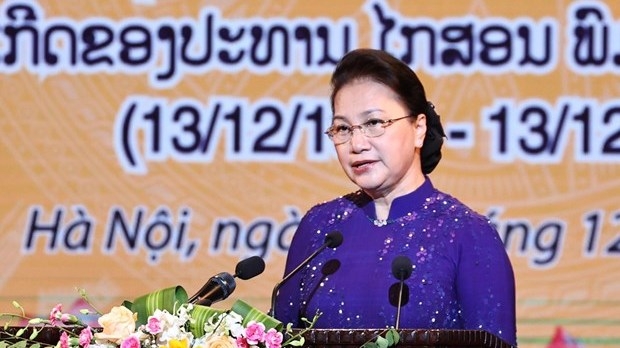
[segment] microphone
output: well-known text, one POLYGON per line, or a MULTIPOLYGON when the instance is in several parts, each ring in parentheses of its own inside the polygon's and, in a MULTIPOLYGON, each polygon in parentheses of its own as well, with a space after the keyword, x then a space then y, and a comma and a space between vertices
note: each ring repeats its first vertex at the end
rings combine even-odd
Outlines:
POLYGON ((322 251, 326 248, 335 248, 341 245, 343 241, 343 237, 341 232, 337 231, 332 231, 325 236, 324 243, 307 258, 303 261, 294 269, 288 274, 278 283, 274 287, 272 292, 271 301, 271 311, 270 315, 275 318, 275 301, 278 291, 284 283, 285 283, 294 275, 310 262, 315 257, 322 251))
POLYGON ((221 272, 209 279, 198 292, 191 297, 188 301, 189 303, 208 306, 215 302, 225 299, 236 289, 236 283, 233 276, 227 272, 221 272))
POLYGON ((254 256, 241 261, 236 266, 234 276, 227 272, 221 272, 209 279, 198 292, 191 297, 188 301, 189 303, 208 306, 215 302, 226 299, 236 289, 236 283, 234 278, 239 278, 245 280, 252 278, 262 273, 265 268, 264 260, 258 256, 254 256))
POLYGON ((261 257, 257 256, 252 256, 252 257, 245 259, 241 261, 236 265, 234 278, 235 277, 239 278, 243 280, 247 280, 256 276, 262 273, 265 269, 265 262, 261 257))
POLYGON ((412 271, 412 264, 411 260, 407 257, 403 255, 399 255, 393 260, 392 265, 392 273, 397 280, 399 280, 400 286, 398 297, 397 312, 395 327, 395 330, 399 328, 400 315, 402 303, 404 280, 408 279, 411 275, 412 271))

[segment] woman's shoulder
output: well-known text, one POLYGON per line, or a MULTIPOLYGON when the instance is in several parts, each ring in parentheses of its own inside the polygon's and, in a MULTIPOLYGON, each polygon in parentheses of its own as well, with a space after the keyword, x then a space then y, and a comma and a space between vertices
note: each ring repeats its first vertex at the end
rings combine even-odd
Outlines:
POLYGON ((366 195, 363 191, 359 190, 330 200, 318 203, 311 207, 305 215, 303 220, 307 220, 310 222, 317 220, 324 222, 335 221, 341 221, 352 215, 354 211, 371 201, 370 197, 366 195))
POLYGON ((331 213, 336 214, 348 211, 352 211, 369 202, 370 198, 363 191, 359 190, 335 198, 330 200, 317 203, 309 209, 308 214, 320 214, 331 213))
POLYGON ((445 192, 435 189, 433 193, 427 200, 429 211, 433 211, 444 216, 447 220, 455 224, 472 226, 475 230, 481 227, 485 229, 493 229, 488 218, 454 196, 445 192))
POLYGON ((293 238, 296 242, 296 246, 302 244, 307 246, 311 246, 322 242, 326 233, 334 229, 342 222, 352 216, 354 211, 358 209, 356 203, 360 201, 363 194, 357 192, 353 192, 330 200, 318 203, 311 207, 304 215, 301 219, 293 238))

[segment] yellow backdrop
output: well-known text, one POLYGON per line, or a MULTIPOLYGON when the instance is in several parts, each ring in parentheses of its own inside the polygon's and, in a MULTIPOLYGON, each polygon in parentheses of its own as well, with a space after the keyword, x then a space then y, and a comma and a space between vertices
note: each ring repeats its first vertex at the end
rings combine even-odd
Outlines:
POLYGON ((544 347, 559 326, 589 347, 619 346, 620 288, 620 178, 620 43, 620 3, 565 1, 296 1, 229 1, 99 0, 0 1, 0 239, 0 310, 12 312, 11 301, 17 300, 34 315, 48 312, 59 301, 69 307, 78 297, 74 287, 85 288, 93 302, 103 309, 152 290, 182 284, 190 294, 217 272, 233 272, 237 261, 256 254, 266 259, 267 271, 252 280, 240 280, 232 297, 216 305, 224 307, 239 297, 267 311, 272 288, 282 275, 286 249, 299 218, 312 205, 355 189, 338 167, 331 143, 322 133, 330 121, 328 80, 335 61, 347 50, 358 47, 384 48, 408 62, 419 74, 449 133, 442 162, 431 176, 437 187, 453 194, 493 220, 505 242, 517 274, 518 340, 523 347, 544 347))

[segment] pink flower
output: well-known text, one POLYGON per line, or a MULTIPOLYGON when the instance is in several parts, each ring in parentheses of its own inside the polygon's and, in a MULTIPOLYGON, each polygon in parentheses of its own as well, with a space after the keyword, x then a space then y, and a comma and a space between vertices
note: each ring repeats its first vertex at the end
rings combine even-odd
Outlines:
POLYGON ((79 335, 79 345, 82 347, 86 347, 90 344, 93 337, 93 334, 91 329, 90 326, 86 327, 87 328, 82 329, 79 335))
POLYGON ((248 344, 252 345, 256 345, 259 343, 264 341, 265 337, 265 327, 262 323, 254 321, 250 321, 247 326, 245 332, 245 336, 247 339, 248 344))
POLYGON ((281 348, 281 346, 283 339, 283 334, 272 328, 267 331, 267 332, 265 336, 265 344, 267 348, 281 348))
POLYGON ((244 337, 237 337, 236 340, 236 347, 239 348, 248 348, 250 347, 247 341, 244 337))
POLYGON ((121 342, 120 348, 140 348, 141 344, 139 338, 134 335, 130 335, 121 342))
POLYGON ((161 321, 158 318, 151 316, 148 320, 146 327, 146 331, 150 333, 151 334, 157 334, 161 332, 163 330, 161 321))
POLYGON ((63 331, 60 337, 60 347, 63 348, 69 348, 69 337, 66 331, 63 331))
POLYGON ((74 315, 67 313, 62 313, 60 317, 60 320, 65 324, 74 324, 78 322, 78 318, 74 315))
POLYGON ((51 311, 49 317, 49 319, 52 325, 56 325, 58 324, 58 320, 61 318, 62 314, 62 304, 57 304, 51 311))

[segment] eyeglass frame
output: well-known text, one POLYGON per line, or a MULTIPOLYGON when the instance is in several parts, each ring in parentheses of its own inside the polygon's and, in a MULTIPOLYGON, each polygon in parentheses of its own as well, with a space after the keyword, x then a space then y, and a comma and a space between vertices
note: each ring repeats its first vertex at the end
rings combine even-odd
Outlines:
POLYGON ((334 125, 330 126, 324 133, 333 141, 335 145, 340 145, 346 143, 352 139, 354 129, 359 129, 362 135, 368 138, 374 138, 382 136, 385 132, 385 128, 389 127, 397 121, 403 119, 412 117, 416 117, 416 115, 411 114, 402 117, 385 120, 380 119, 376 118, 371 119, 363 123, 349 126, 349 130, 348 134, 349 138, 345 141, 337 143, 334 141, 334 137, 335 133, 334 125), (370 136, 366 134, 365 126, 368 127, 368 124, 372 122, 376 122, 381 121, 381 126, 384 130, 381 134, 374 136, 370 136))

